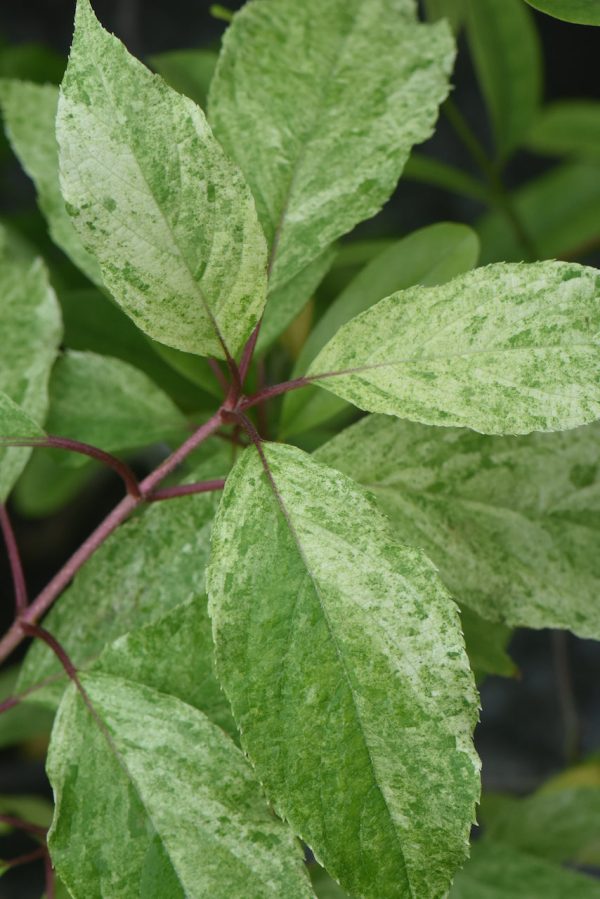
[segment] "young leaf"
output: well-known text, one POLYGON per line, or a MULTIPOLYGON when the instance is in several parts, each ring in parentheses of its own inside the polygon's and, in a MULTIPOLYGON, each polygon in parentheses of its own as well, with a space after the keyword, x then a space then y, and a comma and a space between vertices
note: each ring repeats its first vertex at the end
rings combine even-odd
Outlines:
MULTIPOLYGON (((346 322, 393 292, 416 284, 429 285, 440 284, 476 266, 479 250, 478 238, 471 229, 463 225, 451 223, 440 223, 419 230, 395 242, 380 253, 358 273, 327 310, 312 331, 295 365, 292 378, 304 373, 315 356, 346 322)), ((284 399, 281 428, 284 435, 300 433, 327 420, 347 406, 342 400, 316 388, 309 387, 289 394, 284 399)))
POLYGON ((596 25, 600 25, 600 8, 596 0, 526 0, 530 5, 536 9, 562 20, 578 24, 596 25))
POLYGON ((93 256, 85 250, 67 212, 60 187, 59 178, 58 148, 56 139, 55 126, 59 94, 58 88, 48 84, 41 85, 13 80, 0 81, 0 101, 7 134, 14 151, 36 186, 39 206, 47 221, 52 239, 66 254, 97 286, 102 287, 102 279, 98 265, 93 256))
POLYGON ((147 61, 164 79, 168 85, 178 92, 188 97, 203 109, 206 109, 209 88, 217 62, 217 54, 208 50, 180 50, 151 55, 147 61))
POLYGON ((209 118, 221 143, 242 169, 252 189, 270 249, 271 287, 281 287, 317 257, 331 242, 377 212, 392 193, 412 146, 425 140, 431 134, 440 102, 446 97, 454 54, 453 43, 446 22, 431 26, 417 23, 413 0, 331 0, 326 5, 318 0, 274 0, 268 3, 252 0, 236 15, 226 35, 209 96, 209 118))
POLYGON ((242 177, 217 144, 201 110, 191 100, 176 93, 126 52, 124 46, 100 26, 87 0, 78 0, 74 41, 61 93, 57 121, 63 195, 85 247, 97 257, 106 285, 137 325, 153 338, 181 350, 224 358, 226 348, 233 355, 241 348, 262 312, 266 287, 266 249, 251 195, 242 177))
POLYGON ((315 458, 337 468, 370 489, 393 522, 400 540, 423 548, 439 568, 442 578, 454 595, 484 617, 516 626, 569 628, 582 637, 600 638, 600 561, 597 550, 599 524, 597 496, 600 479, 599 427, 595 426, 558 434, 539 434, 517 438, 492 438, 461 430, 431 428, 372 415, 346 431, 318 451, 315 458))
POLYGON ((206 595, 193 597, 177 606, 157 621, 123 636, 105 648, 93 669, 140 683, 177 698, 198 709, 228 734, 237 739, 237 731, 229 705, 214 673, 211 623, 208 615, 206 595))
MULTIPOLYGON (((43 423, 48 403, 47 386, 50 372, 61 336, 61 328, 59 308, 41 260, 25 261, 8 254, 0 233, 0 332, 2 336, 2 352, 0 356, 0 393, 7 399, 2 400, 3 433, 8 435, 5 427, 12 429, 20 425, 16 418, 21 415, 21 424, 31 432, 36 428, 36 423, 43 423)), ((0 502, 4 501, 23 469, 30 454, 30 449, 10 448, 0 450, 0 502)))
MULTIPOLYGON (((124 634, 156 621, 179 604, 204 593, 204 567, 207 561, 209 536, 217 501, 215 494, 198 494, 154 505, 137 518, 125 524, 106 541, 77 576, 72 585, 54 606, 45 620, 45 625, 64 647, 76 666, 92 664, 105 646, 124 634)), ((53 681, 35 693, 35 699, 56 706, 64 690, 65 680, 54 655, 39 641, 32 645, 26 657, 19 682, 20 692, 50 677, 53 681)), ((223 456, 219 454, 195 470, 192 480, 221 476, 224 466, 223 456)))
POLYGON ((542 73, 540 45, 532 14, 520 0, 466 0, 468 41, 480 85, 486 100, 493 126, 495 143, 499 156, 503 158, 517 147, 532 123, 541 99, 542 73))
POLYGON ((600 899, 600 885, 597 881, 576 872, 565 870, 556 865, 550 864, 527 854, 518 852, 512 848, 488 839, 482 839, 472 847, 472 857, 458 874, 447 899, 566 899, 572 897, 579 899, 600 899))
POLYGON ((555 156, 568 155, 600 163, 600 102, 588 100, 571 100, 569 101, 559 101, 545 106, 537 117, 527 137, 527 148, 545 155, 555 156))
POLYGON ((129 450, 165 440, 186 431, 186 419, 168 397, 144 374, 122 360, 87 352, 67 351, 61 357, 54 368, 50 382, 50 405, 46 427, 50 434, 76 439, 99 447, 108 452, 129 450))
MULTIPOLYGON (((599 235, 600 207, 600 166, 589 163, 577 163, 558 167, 526 184, 513 194, 512 201, 526 231, 533 239, 540 256, 550 258, 578 258, 597 243, 599 235)), ((503 213, 493 211, 479 221, 478 230, 482 247, 482 265, 498 260, 517 261, 523 260, 523 248, 503 213)))
POLYGON ((426 289, 419 287, 393 294, 342 327, 311 365, 308 373, 313 381, 367 411, 381 412, 430 424, 466 427, 485 433, 524 433, 572 428, 600 418, 600 278, 596 270, 573 264, 549 262, 526 265, 497 264, 478 269, 441 286, 426 289))
POLYGON ((101 674, 82 676, 83 685, 96 714, 93 718, 74 686, 68 691, 59 709, 46 766, 56 797, 56 815, 48 838, 53 862, 74 898, 147 899, 202 899, 206 897, 249 896, 308 899, 311 894, 299 849, 290 832, 272 815, 244 757, 226 735, 197 710, 172 697, 130 681, 101 674))
POLYGON ((422 552, 397 543, 388 523, 365 493, 346 477, 316 462, 296 448, 268 443, 262 461, 254 447, 245 451, 229 478, 215 524, 207 578, 218 674, 231 703, 243 744, 276 808, 346 890, 368 899, 441 896, 466 854, 468 835, 478 794, 478 761, 470 739, 477 716, 477 698, 465 653, 456 607, 422 552))

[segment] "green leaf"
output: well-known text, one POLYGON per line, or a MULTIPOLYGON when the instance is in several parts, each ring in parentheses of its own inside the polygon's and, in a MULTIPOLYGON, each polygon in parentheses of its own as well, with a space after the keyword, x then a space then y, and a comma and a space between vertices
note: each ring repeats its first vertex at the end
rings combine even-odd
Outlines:
POLYGON ((45 434, 44 430, 15 403, 14 403, 6 393, 0 391, 0 436, 5 437, 43 437, 45 434))
POLYGON ((66 63, 66 59, 45 45, 33 42, 27 42, 14 45, 6 44, 2 38, 0 50, 0 77, 22 79, 43 84, 50 82, 58 84, 63 76, 66 63))
MULTIPOLYGON (((579 163, 561 166, 530 182, 513 194, 511 199, 526 231, 533 239, 540 256, 550 258, 579 257, 598 244, 600 237, 600 165, 579 163)), ((503 213, 493 212, 482 218, 478 224, 478 230, 482 246, 482 264, 503 260, 510 261, 521 261, 524 257, 524 250, 503 213)))
POLYGON ((69 350, 60 357, 53 370, 50 385, 50 405, 46 428, 51 434, 74 439, 99 447, 109 452, 130 450, 166 440, 186 431, 186 419, 172 402, 145 374, 126 362, 94 353, 69 350))
POLYGON ((93 669, 140 683, 177 698, 198 709, 231 736, 237 739, 237 731, 229 705, 214 673, 212 631, 207 609, 206 595, 193 597, 177 606, 157 621, 123 636, 105 649, 93 669))
POLYGON ((496 148, 499 156, 504 158, 521 143, 535 116, 541 99, 542 75, 541 49, 532 14, 520 0, 466 0, 467 18, 467 36, 479 83, 483 92, 492 122, 496 148))
MULTIPOLYGON (((476 266, 479 250, 479 242, 474 232, 466 226, 452 223, 441 223, 418 230, 387 247, 359 272, 328 309, 312 331, 295 365, 292 378, 304 373, 316 355, 346 322, 393 292, 416 284, 429 285, 440 284, 476 266)), ((325 421, 346 407, 343 401, 316 388, 309 387, 285 396, 282 415, 282 433, 287 435, 300 433, 325 421)))
POLYGON ((541 110, 528 134, 527 141, 527 148, 544 155, 556 156, 569 155, 600 163, 600 102, 588 100, 569 100, 555 102, 547 105, 541 110))
POLYGON ((489 795, 482 801, 481 816, 487 834, 493 839, 540 858, 559 863, 568 862, 579 865, 600 866, 600 836, 598 825, 600 818, 600 783, 593 786, 569 787, 547 791, 543 789, 524 799, 503 795, 489 795))
POLYGON ((429 21, 436 21, 443 18, 448 20, 454 32, 458 31, 463 21, 465 14, 465 4, 466 0, 425 0, 425 8, 429 21))
MULTIPOLYGON (((45 620, 45 625, 64 647, 76 666, 92 664, 106 645, 130 631, 156 621, 179 604, 204 594, 204 567, 207 561, 209 535, 218 499, 214 494, 197 494, 153 505, 109 537, 76 577, 72 585, 54 606, 45 620)), ((64 690, 65 678, 52 652, 39 641, 31 646, 25 660, 19 682, 20 692, 36 685, 49 676, 53 682, 34 693, 35 699, 56 707, 64 690)), ((223 455, 219 454, 195 470, 192 480, 221 476, 224 466, 223 455)))
POLYGON ((266 249, 250 191, 233 164, 229 162, 213 136, 201 110, 191 100, 176 93, 126 52, 122 44, 100 26, 87 0, 78 0, 74 41, 62 89, 57 120, 63 195, 85 247, 97 257, 106 285, 130 317, 149 336, 183 351, 224 357, 225 345, 233 356, 247 339, 263 309, 266 287, 266 249))
POLYGON ((474 844, 471 859, 457 876, 448 899, 572 899, 600 899, 600 883, 574 871, 569 871, 517 851, 510 847, 485 839, 474 844))
POLYGON ((164 79, 168 85, 178 92, 188 97, 202 108, 206 108, 208 93, 218 58, 217 54, 208 50, 178 50, 149 56, 148 62, 164 79))
POLYGON ((578 24, 596 25, 600 25, 600 8, 596 0, 527 0, 528 3, 536 9, 562 20, 578 24))
POLYGON ((477 614, 473 609, 463 605, 461 609, 461 620, 467 653, 472 667, 478 678, 482 679, 487 675, 493 674, 507 677, 516 676, 518 672, 517 667, 508 653, 507 648, 511 635, 511 629, 498 622, 493 622, 477 614))
MULTIPOLYGON (((38 428, 35 423, 43 423, 48 405, 47 385, 50 372, 61 336, 60 314, 55 296, 49 284, 46 271, 40 259, 31 262, 9 255, 3 241, 3 235, 0 230, 0 332, 2 336, 2 352, 0 356, 0 394, 6 398, 0 400, 5 427, 27 427, 31 433, 38 428)), ((0 503, 5 500, 24 467, 30 454, 30 449, 11 448, 0 451, 0 503)))
POLYGON ((475 178, 458 168, 424 154, 413 153, 407 163, 403 175, 404 179, 432 185, 459 195, 468 197, 487 204, 489 200, 489 193, 485 186, 475 178))
MULTIPOLYGON (((32 703, 26 704, 22 703, 2 712, 0 716, 0 748, 10 747, 28 741, 46 737, 51 729, 53 717, 43 706, 32 703)), ((14 666, 3 670, 0 674, 0 701, 15 695, 18 675, 18 667, 14 666)), ((2 810, 7 813, 6 807, 2 810)))
POLYGON ((320 899, 349 899, 348 895, 327 873, 324 869, 314 864, 310 869, 311 879, 316 895, 320 899))
POLYGON ((598 554, 600 462, 599 426, 578 429, 568 433, 492 438, 461 430, 432 428, 372 415, 347 430, 317 452, 316 457, 366 485, 395 525, 399 540, 422 547, 439 568, 442 578, 454 595, 484 617, 517 626, 569 628, 582 637, 600 638, 600 611, 597 600, 600 589, 600 559, 598 554))
POLYGON ((273 342, 294 320, 312 296, 331 266, 336 252, 335 246, 327 247, 324 252, 283 286, 269 293, 262 324, 257 343, 257 353, 265 352, 273 342))
MULTIPOLYGON (((101 292, 93 289, 61 291, 59 298, 63 314, 65 329, 65 345, 71 349, 89 351, 122 359, 140 369, 164 389, 186 410, 197 411, 209 398, 200 393, 190 380, 189 368, 183 373, 182 358, 189 366, 189 360, 194 360, 196 373, 206 371, 211 377, 211 396, 216 382, 205 359, 174 350, 146 337, 120 308, 101 292)), ((209 382, 207 377, 203 382, 207 387, 209 382)))
POLYGON ((18 514, 26 518, 44 518, 54 514, 81 493, 84 486, 103 467, 88 458, 84 458, 75 466, 67 460, 67 455, 63 450, 40 448, 35 448, 32 453, 24 470, 16 484, 11 495, 11 501, 18 514))
POLYGON ((300 851, 290 832, 272 815, 244 757, 227 736, 198 711, 175 698, 121 678, 96 673, 81 678, 95 713, 94 718, 73 686, 66 694, 57 716, 47 766, 58 807, 48 840, 54 865, 75 899, 132 899, 135 895, 149 899, 204 899, 208 897, 247 896, 307 899, 311 894, 300 851))
POLYGON ((475 270, 440 287, 418 287, 392 294, 342 327, 308 368, 312 381, 367 411, 381 412, 430 424, 466 427, 485 433, 524 433, 572 428, 600 418, 600 276, 595 269, 567 263, 547 262, 528 265, 497 264, 475 270))
POLYGON ((478 762, 470 738, 477 716, 477 699, 463 644, 457 610, 425 555, 396 541, 388 523, 365 493, 345 476, 317 463, 295 447, 267 443, 263 449, 268 475, 254 447, 245 451, 229 478, 215 524, 207 578, 218 674, 232 707, 244 747, 276 808, 344 888, 368 899, 441 896, 466 854, 469 830, 478 794, 478 762))
POLYGON ((373 216, 392 193, 413 145, 424 141, 432 132, 439 104, 448 93, 448 78, 454 58, 453 43, 446 22, 431 26, 417 23, 413 0, 331 0, 325 5, 319 0, 276 0, 268 3, 252 1, 236 14, 226 35, 209 96, 209 116, 217 136, 230 156, 238 162, 253 191, 259 215, 270 249, 271 287, 281 287, 323 252, 324 248, 364 219, 373 216))
POLYGON ((5 80, 0 83, 0 102, 8 137, 15 153, 36 186, 39 206, 47 221, 52 239, 81 270, 97 285, 102 287, 102 278, 96 260, 84 249, 66 210, 59 183, 58 149, 55 132, 55 124, 59 93, 58 88, 48 84, 40 85, 27 82, 5 80))

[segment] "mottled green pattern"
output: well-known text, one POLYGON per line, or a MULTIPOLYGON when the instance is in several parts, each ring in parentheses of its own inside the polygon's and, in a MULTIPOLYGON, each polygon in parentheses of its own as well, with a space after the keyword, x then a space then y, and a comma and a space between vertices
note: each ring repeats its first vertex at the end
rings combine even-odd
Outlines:
MULTIPOLYGON (((58 304, 41 260, 30 261, 13 257, 7 250, 0 230, 0 333, 2 337, 2 351, 0 355, 0 391, 16 404, 24 414, 37 423, 43 424, 48 404, 47 388, 50 371, 55 358, 62 331, 58 304)), ((20 447, 0 450, 0 502, 4 501, 24 467, 31 451, 20 447)))
MULTIPOLYGON (((385 248, 355 276, 328 308, 312 330, 295 364, 292 376, 297 377, 305 373, 311 361, 341 326, 382 299, 394 292, 418 284, 429 286, 441 284, 473 268, 477 262, 480 244, 475 233, 467 226, 451 223, 439 223, 416 231, 385 248)), ((303 390, 291 392, 285 396, 282 414, 281 430, 284 435, 295 434, 313 427, 332 417, 348 405, 338 398, 317 388, 309 387, 303 390)))
POLYGON ((219 335, 234 355, 250 333, 264 306, 266 286, 266 249, 252 197, 238 170, 226 159, 198 106, 174 91, 127 53, 121 42, 100 27, 87 0, 78 0, 75 37, 59 101, 57 123, 63 196, 85 247, 98 258, 105 283, 138 326, 153 338, 181 350, 224 357, 219 335))
POLYGON ((466 12, 467 36, 479 83, 486 101, 492 123, 496 148, 500 156, 506 156, 519 145, 532 123, 540 103, 542 90, 542 64, 540 43, 532 13, 521 0, 466 0, 466 12))
POLYGON ((562 20, 579 24, 600 25, 600 6, 597 0, 526 0, 530 5, 539 10, 562 20))
POLYGON ((473 846, 472 857, 462 871, 458 874, 448 899, 600 899, 600 883, 576 872, 566 870, 517 851, 510 847, 484 839, 473 846))
POLYGON ((397 543, 387 521, 354 482, 290 446, 267 444, 264 449, 273 481, 266 475, 255 448, 246 451, 230 476, 214 528, 211 562, 207 574, 218 674, 232 705, 244 745, 274 805, 332 874, 357 898, 440 897, 467 853, 468 836, 479 788, 478 762, 470 737, 477 717, 477 698, 461 635, 457 609, 422 552, 397 543))
POLYGON ((108 451, 127 450, 155 443, 180 433, 185 435, 186 419, 169 398, 141 371, 121 360, 88 352, 67 351, 57 362, 50 379, 50 405, 46 426, 48 433, 80 440, 108 451))
POLYGON ((543 262, 530 265, 497 264, 476 270, 439 287, 411 289, 391 295, 344 326, 313 362, 308 372, 322 386, 363 409, 437 425, 468 427, 483 433, 513 434, 568 429, 600 418, 600 274, 594 269, 569 263, 543 262), (338 373, 318 379, 319 373, 338 373))
MULTIPOLYGON (((100 548, 76 577, 72 585, 52 608, 43 623, 66 649, 74 663, 79 666, 92 663, 105 646, 127 632, 157 620, 179 604, 204 593, 204 568, 208 558, 210 530, 218 499, 214 494, 199 494, 151 506, 135 519, 119 528, 100 548)), ((36 699, 56 706, 64 690, 65 681, 54 655, 39 641, 32 645, 25 659, 18 689, 25 689, 51 676, 55 682, 34 694, 36 699)), ((193 480, 222 475, 224 465, 220 457, 199 467, 194 473, 193 480)))
POLYGON ((28 437, 33 437, 44 436, 44 430, 31 418, 4 392, 0 390, 0 437, 13 437, 17 436, 28 437))
POLYGON ((123 636, 107 647, 94 666, 94 670, 129 679, 178 698, 200 710, 212 721, 232 736, 237 737, 237 729, 233 720, 229 704, 214 674, 212 630, 207 610, 206 595, 196 596, 177 606, 157 621, 123 636))
POLYGON ((64 697, 53 732, 47 765, 57 804, 49 844, 54 864, 75 899, 234 899, 309 899, 311 892, 299 849, 290 832, 272 815, 244 757, 229 739, 199 711, 175 698, 124 679, 94 673, 81 679, 102 725, 102 730, 73 686, 64 697))
POLYGON ((446 97, 454 53, 453 42, 446 23, 430 26, 416 23, 414 0, 302 0, 251 0, 235 17, 226 35, 209 96, 209 117, 216 134, 230 156, 237 161, 251 186, 271 251, 272 287, 283 285, 320 254, 325 247, 362 220, 375 214, 392 193, 412 146, 431 135, 440 102, 446 97))
POLYGON ((569 155, 600 162, 600 102, 592 100, 570 100, 554 102, 545 106, 536 119, 528 134, 527 143, 528 148, 544 155, 556 156, 569 155))
POLYGON ((60 187, 58 153, 55 124, 59 93, 59 88, 49 84, 40 85, 28 82, 5 80, 0 83, 0 102, 8 138, 23 167, 35 184, 40 208, 46 218, 51 238, 87 276, 99 286, 103 286, 100 270, 94 257, 85 250, 66 210, 60 187))
POLYGON ((600 638, 600 556, 597 549, 600 530, 600 431, 597 425, 561 434, 539 434, 516 438, 492 438, 461 430, 432 428, 373 415, 344 432, 316 453, 319 460, 338 468, 369 488, 394 523, 400 540, 423 548, 436 564, 453 595, 488 618, 519 626, 568 628, 583 637, 600 638))

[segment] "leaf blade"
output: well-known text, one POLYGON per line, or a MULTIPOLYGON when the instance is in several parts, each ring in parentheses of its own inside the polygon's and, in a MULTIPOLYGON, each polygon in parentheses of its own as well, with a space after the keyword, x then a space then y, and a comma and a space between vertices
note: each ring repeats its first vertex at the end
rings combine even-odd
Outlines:
POLYGON ((106 285, 137 325, 153 338, 183 351, 224 358, 226 346, 233 356, 240 349, 258 319, 264 304, 266 285, 266 249, 250 192, 240 174, 221 151, 199 107, 174 91, 127 53, 122 44, 100 26, 87 0, 78 0, 74 43, 61 92, 57 119, 62 191, 83 243, 98 259, 106 285))
POLYGON ((244 745, 276 806, 339 881, 351 891, 366 897, 433 896, 442 892, 463 857, 477 792, 478 765, 469 741, 477 705, 454 607, 424 556, 393 542, 387 523, 361 491, 295 448, 272 444, 263 446, 270 473, 267 477, 255 449, 247 450, 230 477, 216 521, 208 580, 218 674, 233 707, 244 745), (426 594, 428 622, 420 621, 415 607, 426 594), (448 734, 432 733, 420 713, 448 734), (440 817, 434 810, 439 799, 447 811, 440 817), (418 755, 421 777, 410 764, 418 755), (426 667, 432 678, 423 694, 426 667), (440 722, 438 701, 444 706, 444 723, 440 722), (268 648, 260 634, 268 627, 268 648), (410 639, 401 636, 409 621, 410 639))
POLYGON ((240 166, 250 184, 269 246, 272 288, 281 287, 322 252, 324 248, 363 219, 372 216, 390 196, 412 146, 430 136, 439 103, 447 95, 447 81, 453 58, 452 39, 444 22, 432 27, 416 23, 414 4, 409 0, 334 1, 325 7, 316 0, 300 4, 287 0, 271 3, 250 2, 235 17, 224 38, 222 51, 209 95, 209 117, 219 141, 240 166), (384 143, 375 136, 386 134, 384 143), (378 47, 376 59, 371 48, 378 47))
POLYGON ((599 280, 596 270, 573 264, 548 262, 525 265, 498 264, 480 268, 437 288, 415 288, 392 295, 343 326, 312 363, 307 373, 314 382, 367 411, 386 413, 428 424, 465 427, 489 434, 521 434, 572 428, 596 420, 600 414, 598 332, 600 321, 598 310, 599 280))

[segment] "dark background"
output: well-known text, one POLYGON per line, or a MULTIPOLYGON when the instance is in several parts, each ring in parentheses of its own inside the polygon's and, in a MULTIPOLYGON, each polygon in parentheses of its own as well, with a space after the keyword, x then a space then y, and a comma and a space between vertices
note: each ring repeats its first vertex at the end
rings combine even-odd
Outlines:
MULTIPOLYGON (((600 749, 600 647, 596 644, 566 635, 527 631, 517 634, 510 649, 521 671, 518 679, 489 678, 482 686, 482 721, 476 737, 482 758, 484 783, 488 789, 527 792, 565 765, 565 747, 573 728, 577 729, 581 755, 600 749)), ((215 46, 226 25, 209 15, 209 0, 152 0, 94 0, 95 9, 104 26, 116 33, 135 54, 143 58, 150 54, 180 48, 215 46)), ((32 594, 36 593, 120 496, 120 486, 105 476, 87 488, 81 497, 48 521, 15 521, 32 594)), ((535 12, 545 57, 545 99, 580 97, 598 98, 599 29, 569 25, 535 12)), ((425 186, 402 182, 389 205, 376 219, 359 227, 357 235, 400 235, 441 219, 473 223, 483 210, 477 203, 425 186)), ((0 36, 8 46, 39 41, 66 59, 72 34, 73 0, 2 0, 0 7, 0 36)), ((0 754, 0 793, 48 792, 42 761, 15 749, 0 754)), ((454 77, 454 99, 482 140, 489 145, 487 118, 463 40, 454 77)), ((7 155, 0 159, 0 215, 19 215, 34 208, 34 191, 16 162, 7 155)), ((0 899, 39 897, 42 890, 41 871, 18 869, 0 881, 0 899)), ((442 119, 435 136, 425 149, 440 158, 472 170, 470 159, 442 119)), ((504 178, 510 187, 542 172, 549 163, 521 152, 512 160, 504 178)), ((0 548, 0 616, 7 626, 12 616, 12 596, 6 561, 0 548)), ((1 855, 10 857, 31 847, 15 838, 0 849, 1 855)), ((593 255, 584 261, 597 265, 600 260, 593 255)), ((229 2, 231 9, 242 4, 229 2)))

